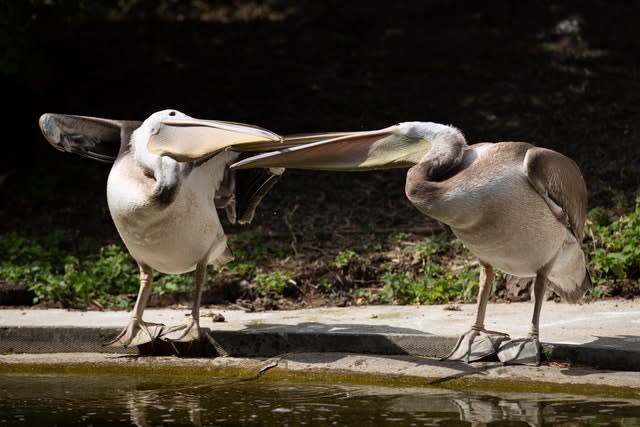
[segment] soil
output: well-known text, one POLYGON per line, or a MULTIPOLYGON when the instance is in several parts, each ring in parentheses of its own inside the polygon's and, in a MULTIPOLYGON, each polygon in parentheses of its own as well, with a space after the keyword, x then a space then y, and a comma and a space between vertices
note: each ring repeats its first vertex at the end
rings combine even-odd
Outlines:
MULTIPOLYGON (((200 2, 119 2, 122 8, 90 2, 22 2, 4 7, 8 13, 1 25, 7 31, 0 84, 5 101, 6 133, 0 165, 0 235, 12 231, 35 237, 60 228, 70 231, 78 243, 88 236, 103 244, 120 241, 106 209, 105 189, 109 166, 52 150, 38 132, 38 116, 46 111, 139 120, 160 109, 176 108, 192 116, 253 123, 283 134, 303 132, 378 129, 401 121, 420 120, 451 124, 463 130, 469 142, 521 140, 563 152, 581 166, 590 192, 590 207, 616 208, 632 205, 639 186, 640 132, 640 42, 636 17, 640 15, 640 2, 564 1, 540 2, 495 1, 323 2, 266 1, 259 4, 238 0, 204 5, 200 2)), ((426 235, 448 233, 446 227, 420 214, 404 197, 404 170, 358 173, 289 172, 262 202, 251 226, 225 225, 229 235, 251 230, 287 252, 268 268, 290 270, 292 279, 284 299, 259 299, 241 277, 223 276, 222 296, 214 297, 251 309, 368 303, 362 292, 380 293, 379 275, 389 263, 412 266, 411 247, 426 235), (349 249, 359 254, 342 268, 334 268, 336 256, 349 249), (332 283, 330 294, 321 284, 332 283)), ((506 297, 501 284, 497 298, 506 297)))

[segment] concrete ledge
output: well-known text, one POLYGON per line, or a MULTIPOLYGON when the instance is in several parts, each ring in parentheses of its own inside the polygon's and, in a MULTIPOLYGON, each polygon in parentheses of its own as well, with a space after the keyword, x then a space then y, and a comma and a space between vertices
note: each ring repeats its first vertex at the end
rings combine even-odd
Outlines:
POLYGON ((0 331, 0 353, 24 353, 33 354, 56 353, 79 353, 86 352, 99 353, 164 355, 173 353, 194 357, 213 357, 222 356, 245 357, 272 357, 287 353, 322 352, 339 352, 392 355, 413 355, 437 358, 447 354, 456 342, 457 337, 442 337, 430 335, 408 334, 338 333, 306 332, 296 332, 292 327, 282 331, 214 331, 203 327, 201 343, 196 344, 176 343, 172 345, 161 340, 135 348, 106 347, 101 344, 117 334, 120 330, 111 328, 55 327, 2 327, 0 331))
MULTIPOLYGON (((87 312, 60 310, 0 310, 0 353, 104 353, 162 355, 175 354, 192 357, 269 357, 299 353, 344 353, 382 355, 405 355, 438 358, 447 354, 461 332, 467 330, 473 319, 475 306, 464 305, 455 311, 444 310, 441 306, 418 307, 414 306, 377 306, 250 313, 234 310, 217 310, 226 319, 223 323, 213 322, 204 309, 202 321, 203 340, 192 344, 171 344, 161 341, 135 348, 126 349, 101 346, 103 342, 116 335, 128 322, 129 312, 87 312)), ((550 303, 544 306, 541 330, 544 352, 550 361, 611 370, 640 371, 640 307, 629 301, 610 301, 580 306, 550 303)), ((490 304, 487 314, 487 329, 508 331, 513 338, 525 336, 528 330, 527 318, 531 303, 490 304)), ((144 320, 171 325, 183 323, 188 310, 146 310, 144 320)))
POLYGON ((470 365, 405 355, 367 355, 344 353, 293 353, 267 359, 223 357, 211 358, 178 358, 174 357, 118 355, 102 353, 50 353, 46 354, 18 354, 0 355, 0 374, 36 374, 131 375, 145 378, 160 377, 165 379, 171 377, 194 382, 219 378, 230 380, 253 380, 263 376, 267 379, 326 383, 383 385, 388 387, 407 386, 421 387, 442 386, 466 390, 479 390, 483 393, 502 391, 525 393, 525 401, 533 393, 558 393, 640 399, 640 372, 618 372, 597 370, 585 367, 572 367, 552 365, 538 367, 522 366, 504 366, 496 362, 478 362, 470 365))
POLYGON ((0 327, 0 353, 23 353, 34 354, 80 352, 129 354, 138 353, 137 349, 112 348, 104 347, 102 343, 119 332, 117 329, 111 328, 53 327, 0 327))
POLYGON ((549 361, 583 365, 592 367, 596 369, 600 369, 624 371, 635 371, 640 372, 640 352, 633 350, 628 350, 621 348, 607 349, 590 346, 586 346, 554 344, 543 344, 544 352, 549 361))
MULTIPOLYGON (((273 357, 290 353, 344 353, 390 355, 406 355, 436 358, 446 355, 456 342, 457 338, 420 334, 325 333, 313 333, 289 331, 214 331, 203 329, 203 340, 199 343, 182 343, 170 344, 160 340, 137 348, 104 347, 102 343, 120 331, 113 328, 98 328, 66 327, 55 328, 37 327, 23 327, 9 328, 0 328, 0 353, 20 353, 35 354, 58 353, 105 353, 116 354, 177 355, 189 357, 273 357)), ((544 353, 549 361, 583 365, 599 369, 630 371, 640 371, 640 351, 611 348, 606 349, 585 345, 555 344, 543 343, 544 353)))

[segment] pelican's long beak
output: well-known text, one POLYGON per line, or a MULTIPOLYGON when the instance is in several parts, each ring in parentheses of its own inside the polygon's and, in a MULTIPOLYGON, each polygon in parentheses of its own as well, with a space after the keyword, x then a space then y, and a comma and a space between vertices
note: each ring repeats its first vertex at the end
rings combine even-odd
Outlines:
MULTIPOLYGON (((398 126, 391 126, 382 130, 336 134, 325 134, 329 138, 322 138, 322 134, 304 136, 308 141, 300 141, 303 144, 253 156, 233 164, 231 169, 239 169, 259 167, 279 167, 301 169, 340 171, 357 171, 378 169, 405 168, 415 165, 431 147, 431 141, 410 137, 400 134, 398 126)), ((284 145, 295 145, 285 137, 284 145)))
POLYGON ((189 118, 172 118, 162 120, 156 133, 151 135, 147 144, 148 151, 152 153, 171 157, 179 161, 192 161, 207 157, 226 148, 232 149, 245 145, 256 146, 263 146, 262 151, 274 149, 282 142, 282 137, 272 132, 255 126, 239 123, 189 118))

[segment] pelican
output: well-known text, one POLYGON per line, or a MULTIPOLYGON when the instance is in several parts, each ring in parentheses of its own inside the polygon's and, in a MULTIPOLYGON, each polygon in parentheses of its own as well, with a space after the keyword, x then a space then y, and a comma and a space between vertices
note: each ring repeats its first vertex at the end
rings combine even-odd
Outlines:
POLYGON ((575 303, 591 286, 581 245, 587 206, 587 190, 579 168, 572 160, 557 152, 521 142, 480 143, 468 146, 462 133, 457 128, 429 122, 407 122, 376 131, 356 132, 340 136, 330 135, 323 141, 318 133, 314 142, 263 153, 237 162, 231 166, 232 170, 254 167, 278 167, 338 171, 356 171, 389 168, 409 168, 405 185, 406 197, 423 213, 448 225, 454 233, 479 260, 481 270, 475 322, 459 339, 453 350, 444 359, 471 362, 496 353, 502 362, 539 365, 540 361, 539 318, 546 286, 568 301, 575 303), (495 268, 519 277, 535 277, 533 289, 534 304, 529 334, 524 338, 512 341, 507 333, 486 330, 484 324, 487 304, 495 268))
POLYGON ((43 114, 39 121, 42 132, 49 143, 59 150, 113 164, 107 181, 107 199, 110 213, 121 238, 138 265, 140 274, 140 288, 129 323, 120 334, 106 344, 123 346, 140 345, 159 338, 185 342, 197 340, 200 334, 199 319, 200 299, 208 265, 219 266, 233 259, 216 208, 224 208, 230 222, 247 223, 251 221, 258 203, 278 180, 284 169, 258 170, 247 179, 228 169, 228 165, 238 159, 239 153, 233 150, 242 146, 250 150, 276 146, 283 140, 280 136, 258 127, 237 123, 195 119, 175 110, 163 110, 155 113, 142 122, 58 114, 43 114), (175 274, 195 271, 195 295, 190 318, 186 324, 166 328, 162 325, 143 322, 142 317, 152 289, 152 270, 175 274))

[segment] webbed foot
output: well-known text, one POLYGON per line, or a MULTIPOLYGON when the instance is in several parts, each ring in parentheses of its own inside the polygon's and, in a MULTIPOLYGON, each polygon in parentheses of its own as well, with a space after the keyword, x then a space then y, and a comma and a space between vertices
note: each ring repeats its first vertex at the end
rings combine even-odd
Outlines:
POLYGON ((500 346, 503 342, 510 339, 508 334, 498 332, 472 328, 461 336, 451 352, 446 356, 440 359, 442 360, 474 362, 497 353, 500 346))
POLYGON ((175 326, 165 329, 160 338, 167 341, 174 342, 191 342, 196 341, 200 339, 200 330, 199 323, 195 320, 192 319, 189 323, 175 326))
POLYGON ((147 323, 141 320, 136 319, 132 319, 126 327, 113 339, 104 343, 103 346, 123 346, 121 347, 137 346, 151 342, 158 338, 163 331, 164 325, 155 323, 147 323))
POLYGON ((512 340, 506 343, 500 347, 497 353, 498 357, 503 364, 518 364, 534 366, 539 366, 541 361, 541 347, 537 337, 533 336, 529 336, 531 337, 512 340))

